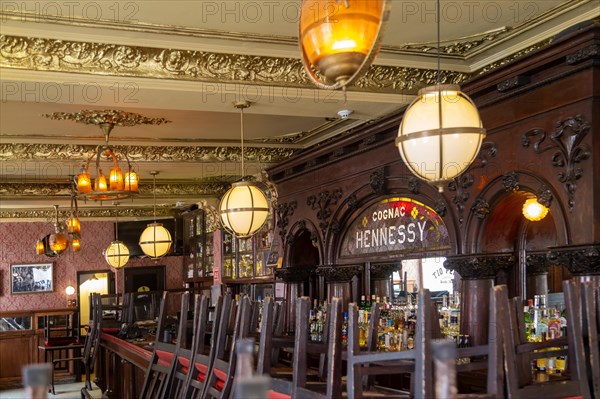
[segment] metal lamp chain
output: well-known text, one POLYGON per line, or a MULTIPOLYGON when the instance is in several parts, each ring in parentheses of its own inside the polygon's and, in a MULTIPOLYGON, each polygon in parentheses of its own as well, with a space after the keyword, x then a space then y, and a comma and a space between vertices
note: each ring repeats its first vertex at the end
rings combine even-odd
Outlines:
POLYGON ((440 56, 441 58, 440 52, 441 54, 440 45, 441 47, 440 40, 440 22, 441 24, 440 17, 440 9, 441 5, 440 4, 440 0, 437 0, 437 80, 438 86, 441 82, 441 67, 440 56))
POLYGON ((245 175, 244 158, 244 125, 243 121, 244 109, 242 106, 240 109, 241 115, 240 113, 241 133, 241 165, 242 179, 243 179, 245 175))
POLYGON ((153 177, 153 214, 154 220, 156 223, 156 174, 154 174, 153 177))

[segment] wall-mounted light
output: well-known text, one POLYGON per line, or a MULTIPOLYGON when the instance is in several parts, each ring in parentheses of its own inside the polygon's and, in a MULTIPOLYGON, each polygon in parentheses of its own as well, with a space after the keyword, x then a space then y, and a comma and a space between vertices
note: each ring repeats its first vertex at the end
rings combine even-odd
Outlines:
POLYGON ((525 218, 531 221, 539 221, 546 217, 548 213, 549 209, 545 206, 539 203, 536 197, 528 198, 523 205, 522 212, 525 218))

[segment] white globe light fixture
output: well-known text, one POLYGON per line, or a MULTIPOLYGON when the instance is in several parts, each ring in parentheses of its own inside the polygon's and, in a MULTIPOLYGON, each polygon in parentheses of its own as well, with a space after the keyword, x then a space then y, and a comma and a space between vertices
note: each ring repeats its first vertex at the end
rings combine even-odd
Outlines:
POLYGON ((123 242, 119 241, 112 241, 106 249, 104 256, 107 263, 114 268, 117 269, 121 268, 125 266, 129 259, 129 251, 127 247, 123 242))
POLYGON ((140 237, 139 244, 144 254, 153 259, 158 259, 166 255, 170 250, 172 243, 172 239, 168 230, 161 224, 156 222, 156 192, 155 188, 156 176, 160 172, 156 171, 151 171, 150 173, 153 177, 154 209, 154 217, 155 221, 147 226, 147 227, 142 233, 140 237))
POLYGON ((66 295, 68 295, 69 296, 74 294, 75 292, 75 288, 72 286, 70 285, 66 287, 65 290, 66 295))
POLYGON ((437 84, 420 90, 417 97, 406 110, 395 142, 406 165, 413 174, 435 186, 442 192, 444 185, 465 171, 475 159, 479 152, 486 131, 483 127, 477 108, 471 99, 461 91, 459 85, 440 84, 440 45, 439 20, 440 6, 438 1, 438 71, 437 84))
POLYGON ((118 203, 114 203, 115 207, 115 240, 111 242, 104 252, 104 256, 107 263, 114 268, 117 269, 121 268, 125 266, 129 259, 129 251, 127 247, 123 242, 118 240, 118 219, 116 207, 118 206, 118 203))
MULTIPOLYGON (((225 193, 220 202, 219 207, 221 220, 224 228, 239 238, 248 238, 257 232, 264 224, 267 219, 269 212, 269 202, 266 195, 255 183, 243 181, 233 183, 231 188, 225 193)), ((243 117, 243 110, 251 105, 248 101, 233 104, 236 108, 240 109, 241 115, 241 163, 242 177, 244 174, 244 140, 243 117)))

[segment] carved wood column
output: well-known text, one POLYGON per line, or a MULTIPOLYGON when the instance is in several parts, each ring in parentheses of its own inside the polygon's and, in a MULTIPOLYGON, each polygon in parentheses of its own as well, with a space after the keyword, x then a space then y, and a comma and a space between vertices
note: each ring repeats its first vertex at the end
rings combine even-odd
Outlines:
POLYGON ((472 345, 486 345, 488 340, 489 302, 490 294, 497 272, 508 267, 516 262, 516 257, 511 253, 492 253, 488 254, 479 254, 452 256, 448 257, 444 264, 445 269, 453 270, 462 277, 461 293, 460 333, 469 335, 472 345))
POLYGON ((549 291, 548 288, 548 272, 550 264, 547 259, 547 251, 536 253, 527 253, 525 258, 526 268, 526 299, 533 299, 534 295, 547 295, 549 291))
POLYGON ((285 284, 286 311, 285 313, 286 319, 284 325, 286 331, 293 331, 295 326, 296 302, 297 298, 304 295, 305 289, 310 283, 310 279, 316 268, 316 267, 286 267, 288 268, 275 269, 275 275, 277 279, 281 279, 285 284))
POLYGON ((593 243, 593 244, 558 247, 551 248, 548 254, 548 260, 549 264, 556 264, 566 266, 569 271, 574 275, 573 279, 580 282, 587 281, 593 281, 596 286, 600 286, 600 243, 593 243))
POLYGON ((393 272, 400 270, 402 266, 398 261, 398 263, 378 264, 371 264, 370 276, 371 280, 371 292, 376 295, 382 297, 387 297, 391 301, 393 297, 392 278, 393 272))
POLYGON ((346 310, 348 305, 352 300, 351 282, 354 276, 355 276, 362 272, 363 266, 359 265, 343 266, 340 265, 336 266, 322 266, 317 268, 316 272, 319 276, 323 276, 326 284, 328 293, 327 297, 330 302, 332 297, 339 297, 343 299, 342 308, 346 310))

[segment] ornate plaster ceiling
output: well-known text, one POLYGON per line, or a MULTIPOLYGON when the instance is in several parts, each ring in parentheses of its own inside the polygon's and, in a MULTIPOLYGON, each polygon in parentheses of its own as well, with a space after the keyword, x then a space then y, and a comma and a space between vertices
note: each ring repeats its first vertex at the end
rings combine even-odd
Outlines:
MULTIPOLYGON (((104 141, 98 127, 42 118, 42 114, 90 109, 118 109, 173 121, 169 124, 156 126, 115 127, 109 142, 121 150, 127 150, 141 176, 141 196, 126 205, 128 217, 146 217, 152 200, 150 170, 159 170, 157 198, 164 213, 178 202, 216 201, 230 183, 244 174, 266 179, 261 171, 268 166, 407 106, 418 89, 436 80, 435 1, 411 2, 392 0, 392 11, 379 56, 366 75, 343 97, 342 93, 314 89, 302 67, 297 41, 299 0, 271 1, 187 1, 155 1, 67 2, 45 1, 1 2, 0 79, 2 90, 0 129, 0 218, 46 218, 53 203, 69 206, 69 175, 76 174, 96 145, 104 141), (240 119, 232 102, 246 99, 254 103, 244 114, 247 170, 240 171, 240 119), (336 112, 343 108, 354 110, 348 119, 340 119, 336 112)), ((554 35, 580 22, 600 16, 600 5, 594 0, 548 1, 457 2, 442 0, 442 81, 460 83, 548 44, 554 35)), ((85 217, 105 217, 107 206, 89 202, 80 206, 85 217)))

